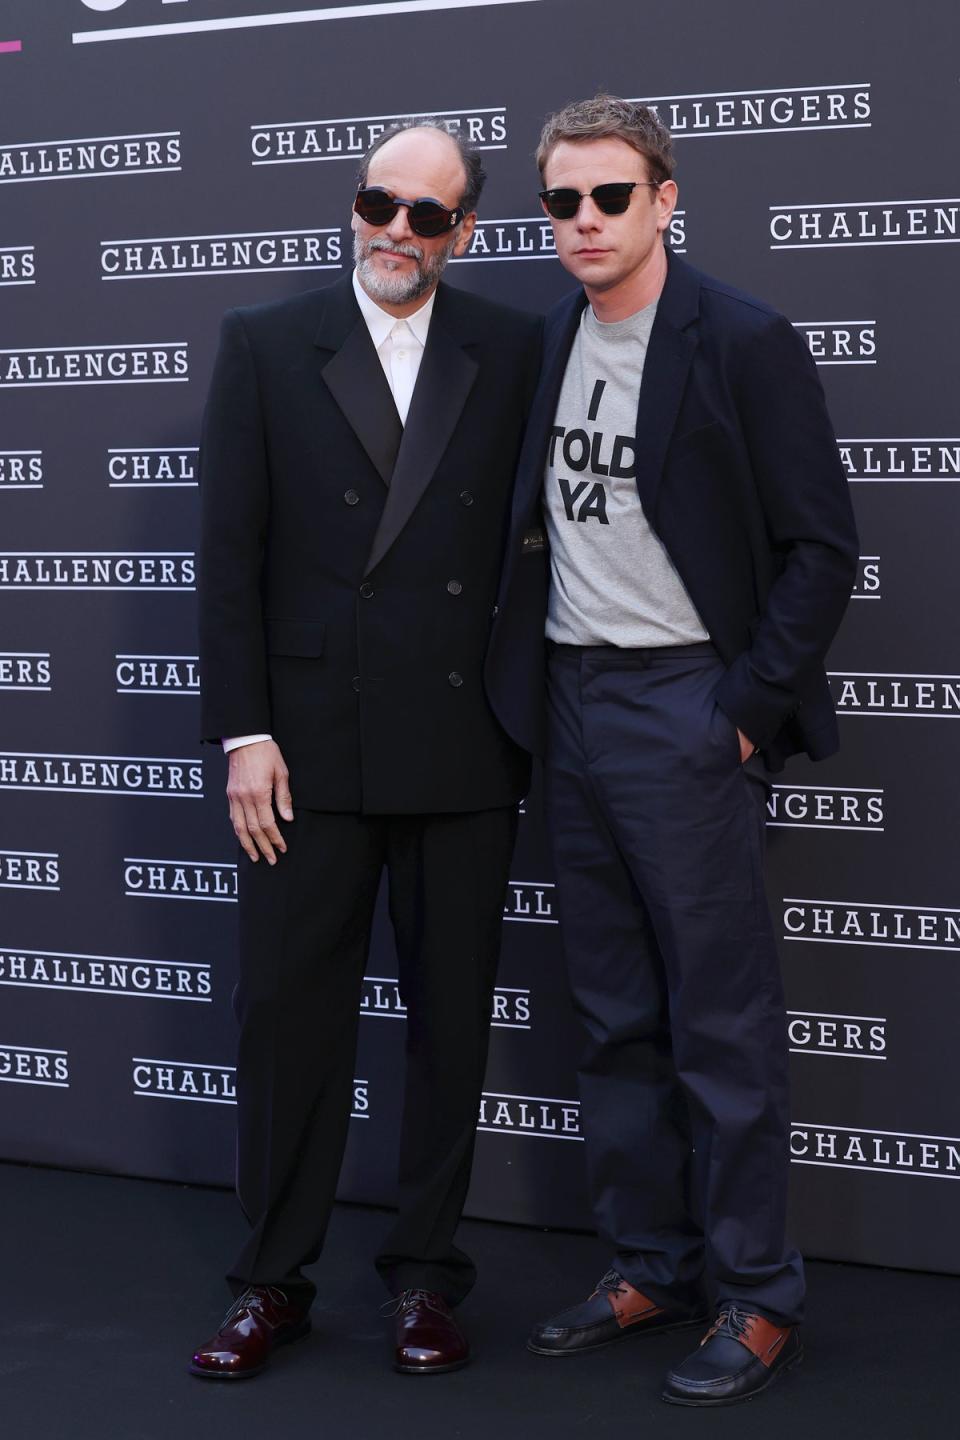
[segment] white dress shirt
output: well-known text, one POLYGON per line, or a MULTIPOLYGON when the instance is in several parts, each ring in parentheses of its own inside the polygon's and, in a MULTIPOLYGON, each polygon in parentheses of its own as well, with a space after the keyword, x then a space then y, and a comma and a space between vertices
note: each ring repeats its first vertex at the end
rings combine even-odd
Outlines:
MULTIPOLYGON (((404 319, 399 319, 385 311, 364 292, 354 269, 352 280, 355 297, 379 358, 402 423, 405 424, 426 341, 435 299, 435 290, 419 309, 404 319)), ((222 746, 225 753, 245 745, 271 739, 268 733, 222 739, 222 746)))
POLYGON ((380 308, 364 291, 354 270, 353 275, 354 293, 384 371, 401 420, 405 424, 426 341, 435 299, 435 290, 416 312, 404 319, 398 319, 380 308))

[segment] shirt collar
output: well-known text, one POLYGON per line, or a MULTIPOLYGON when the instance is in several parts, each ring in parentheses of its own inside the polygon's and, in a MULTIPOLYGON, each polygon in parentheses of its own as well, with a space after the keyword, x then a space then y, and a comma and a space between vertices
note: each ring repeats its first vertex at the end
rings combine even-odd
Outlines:
MULTIPOLYGON (((353 289, 362 315, 366 324, 375 348, 379 350, 398 319, 381 308, 363 289, 354 270, 352 277, 353 289)), ((435 289, 427 301, 413 314, 405 317, 406 322, 420 346, 425 346, 436 294, 435 289)))

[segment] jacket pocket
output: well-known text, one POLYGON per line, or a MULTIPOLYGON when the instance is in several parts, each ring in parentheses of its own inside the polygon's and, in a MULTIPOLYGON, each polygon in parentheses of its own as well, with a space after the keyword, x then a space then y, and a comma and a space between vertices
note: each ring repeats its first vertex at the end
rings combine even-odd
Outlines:
POLYGON ((720 422, 714 421, 672 438, 666 454, 666 464, 669 468, 686 461, 691 458, 715 450, 723 444, 723 428, 720 422))
POLYGON ((268 654, 308 658, 317 658, 324 652, 326 623, 321 621, 293 619, 266 619, 266 636, 268 654))

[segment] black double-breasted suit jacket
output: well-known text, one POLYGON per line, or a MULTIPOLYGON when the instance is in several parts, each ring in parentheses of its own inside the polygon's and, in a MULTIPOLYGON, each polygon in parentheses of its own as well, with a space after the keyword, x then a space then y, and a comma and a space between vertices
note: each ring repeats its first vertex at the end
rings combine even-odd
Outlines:
POLYGON ((440 284, 405 427, 402 423, 348 277, 326 289, 227 313, 207 404, 201 446, 202 541, 199 584, 203 738, 267 732, 274 736, 287 762, 295 805, 321 810, 377 814, 467 811, 510 805, 523 796, 529 777, 529 757, 504 731, 487 701, 484 672, 516 465, 538 368, 541 321, 440 284))
MULTIPOLYGON (((780 769, 787 755, 803 750, 816 760, 837 750, 838 730, 823 660, 851 595, 859 548, 848 489, 816 368, 806 346, 788 321, 763 303, 703 274, 668 252, 668 274, 657 309, 638 393, 636 440, 637 487, 647 521, 661 539, 727 669, 715 694, 720 707, 762 751, 768 768, 780 769)), ((549 582, 549 561, 540 508, 546 452, 564 375, 586 300, 582 289, 557 305, 546 319, 540 381, 527 428, 513 501, 513 514, 487 668, 491 700, 502 722, 517 741, 539 754, 544 746, 544 630, 549 582)))

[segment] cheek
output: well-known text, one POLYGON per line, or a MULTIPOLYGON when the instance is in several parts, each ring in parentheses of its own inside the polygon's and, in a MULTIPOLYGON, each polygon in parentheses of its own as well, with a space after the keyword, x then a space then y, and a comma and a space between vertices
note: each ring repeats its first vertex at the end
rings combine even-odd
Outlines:
POLYGON ((561 229, 555 229, 554 234, 558 255, 565 258, 572 256, 574 251, 577 247, 577 236, 575 228, 570 225, 561 229))

